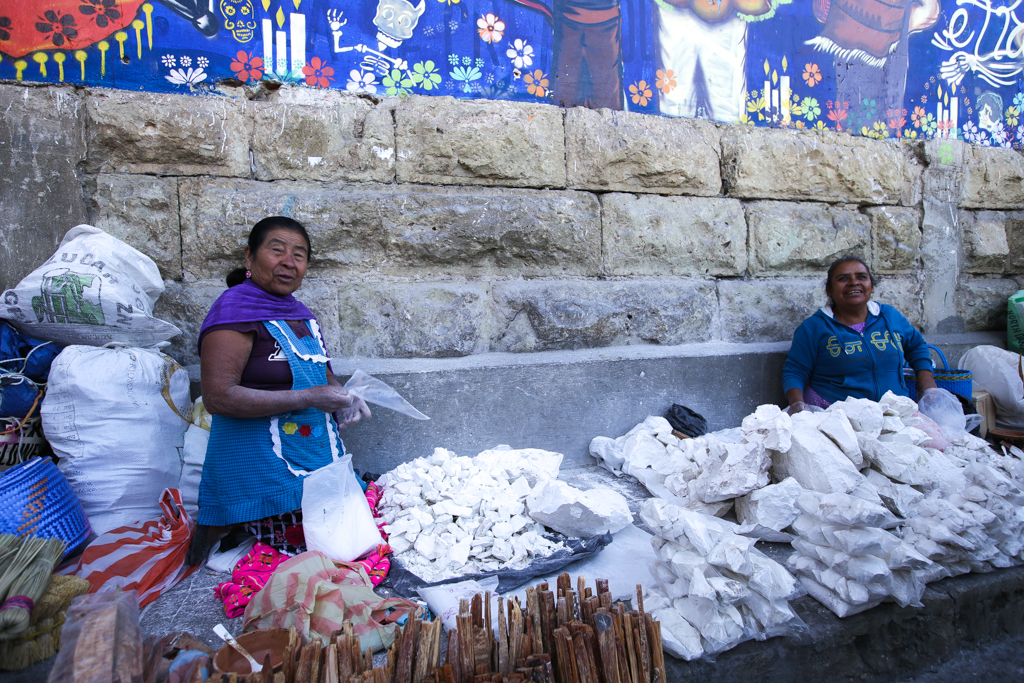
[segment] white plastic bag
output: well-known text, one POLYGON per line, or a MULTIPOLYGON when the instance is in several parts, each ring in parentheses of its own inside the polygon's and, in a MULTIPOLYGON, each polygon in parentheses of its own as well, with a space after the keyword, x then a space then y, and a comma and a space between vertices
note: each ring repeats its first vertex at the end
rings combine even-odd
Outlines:
POLYGON ((314 472, 304 479, 302 500, 303 528, 307 549, 322 552, 334 561, 351 562, 383 542, 362 489, 355 476, 350 453, 338 460, 314 472))
POLYGON ((161 516, 160 500, 164 489, 178 487, 181 470, 181 455, 190 407, 188 373, 169 357, 154 350, 135 348, 101 348, 78 345, 66 347, 51 365, 47 393, 41 405, 42 424, 47 438, 60 460, 58 466, 81 501, 94 530, 99 534, 136 522, 161 516))
POLYGON ((457 627, 457 618, 460 607, 460 599, 472 600, 476 594, 485 595, 487 591, 491 591, 491 612, 494 622, 491 626, 493 630, 497 631, 498 599, 497 588, 499 581, 498 577, 492 576, 477 581, 472 580, 418 588, 417 592, 426 602, 431 611, 441 619, 445 630, 449 632, 457 627))
POLYGON ((201 481, 203 468, 209 439, 212 416, 206 411, 201 396, 193 404, 191 416, 192 419, 185 434, 182 456, 182 468, 178 487, 186 510, 194 519, 198 517, 198 491, 201 481))
POLYGON ((974 374, 973 386, 977 389, 986 391, 992 395, 996 408, 996 428, 1024 431, 1024 360, 1021 355, 992 346, 984 345, 970 350, 960 360, 958 365, 960 369, 970 369, 974 374))
POLYGON ((88 225, 80 225, 68 231, 54 255, 22 280, 16 287, 3 293, 0 315, 26 334, 61 344, 75 344, 99 346, 115 341, 138 347, 151 347, 180 334, 180 330, 168 322, 152 317, 153 306, 165 287, 156 264, 146 255, 99 229, 88 225))
POLYGON ((395 390, 384 382, 362 371, 357 369, 345 384, 343 388, 349 392, 361 398, 366 402, 385 407, 419 420, 429 420, 430 418, 419 411, 414 407, 395 390))

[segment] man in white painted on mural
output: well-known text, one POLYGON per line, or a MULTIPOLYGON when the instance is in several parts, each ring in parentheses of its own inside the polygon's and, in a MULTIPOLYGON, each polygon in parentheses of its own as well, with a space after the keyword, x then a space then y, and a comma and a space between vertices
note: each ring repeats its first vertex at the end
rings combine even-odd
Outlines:
POLYGON ((771 10, 770 0, 655 0, 657 10, 660 69, 672 71, 677 83, 674 89, 660 95, 660 110, 663 115, 691 117, 701 116, 721 122, 733 123, 739 121, 743 113, 746 87, 746 59, 747 21, 740 15, 759 16, 771 10), (702 90, 705 95, 707 111, 697 111, 702 90))

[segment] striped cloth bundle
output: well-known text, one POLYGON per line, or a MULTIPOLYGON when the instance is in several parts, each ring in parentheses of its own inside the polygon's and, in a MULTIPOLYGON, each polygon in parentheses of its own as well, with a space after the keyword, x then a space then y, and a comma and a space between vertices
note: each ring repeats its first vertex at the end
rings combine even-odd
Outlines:
POLYGON ((179 490, 164 489, 159 503, 163 513, 162 517, 116 528, 97 537, 86 549, 77 563, 63 569, 61 573, 72 573, 90 582, 92 594, 105 587, 138 590, 140 607, 147 605, 186 577, 199 566, 187 567, 185 560, 195 523, 186 513, 179 490))

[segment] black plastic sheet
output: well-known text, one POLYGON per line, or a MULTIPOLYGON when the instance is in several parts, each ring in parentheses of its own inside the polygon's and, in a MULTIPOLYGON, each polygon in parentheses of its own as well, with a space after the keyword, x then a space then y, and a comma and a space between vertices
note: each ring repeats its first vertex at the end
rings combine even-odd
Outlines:
POLYGON ((400 561, 393 557, 389 574, 381 586, 392 589, 398 595, 409 598, 418 598, 417 589, 429 586, 436 586, 470 580, 480 580, 495 576, 499 579, 497 592, 504 594, 514 590, 536 578, 553 574, 578 561, 594 556, 613 540, 610 533, 590 539, 581 539, 546 536, 549 540, 562 542, 567 548, 556 552, 546 557, 535 560, 525 568, 517 570, 500 570, 493 572, 465 575, 432 583, 428 583, 401 565, 400 561))
POLYGON ((707 433, 707 421, 703 416, 685 406, 678 404, 673 404, 665 416, 673 429, 693 438, 699 437, 707 433))

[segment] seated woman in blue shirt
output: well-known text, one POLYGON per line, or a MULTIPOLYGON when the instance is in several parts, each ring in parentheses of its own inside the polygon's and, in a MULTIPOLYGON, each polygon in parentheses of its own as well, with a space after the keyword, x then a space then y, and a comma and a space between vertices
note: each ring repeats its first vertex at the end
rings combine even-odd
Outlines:
POLYGON ((828 270, 825 290, 830 302, 803 322, 796 331, 783 370, 783 386, 792 414, 813 406, 824 407, 850 397, 867 398, 877 402, 888 390, 905 397, 908 393, 902 370, 906 361, 916 373, 918 395, 935 386, 929 352, 922 335, 892 306, 870 301, 876 281, 864 261, 855 256, 845 256, 835 261, 828 270))

